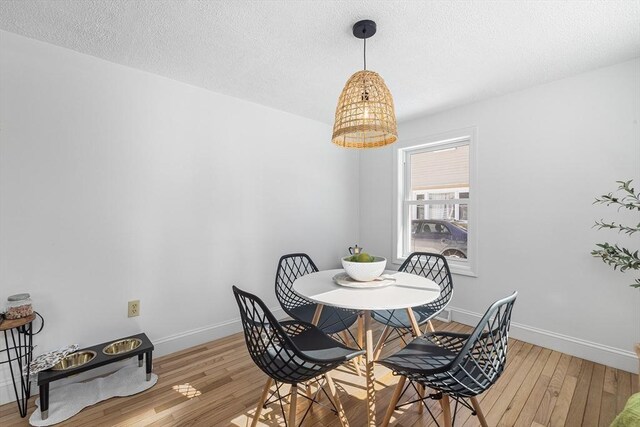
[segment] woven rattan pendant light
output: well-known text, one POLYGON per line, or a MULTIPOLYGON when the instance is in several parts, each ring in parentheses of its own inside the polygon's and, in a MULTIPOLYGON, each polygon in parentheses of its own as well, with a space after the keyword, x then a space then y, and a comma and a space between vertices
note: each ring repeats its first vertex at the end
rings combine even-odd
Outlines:
POLYGON ((366 39, 374 35, 376 31, 376 23, 370 20, 364 20, 356 23, 353 27, 354 36, 364 40, 364 70, 356 72, 348 80, 339 98, 336 110, 332 138, 332 142, 338 146, 352 148, 372 148, 385 146, 397 141, 397 126, 393 100, 390 92, 380 75, 372 71, 366 70, 366 39))

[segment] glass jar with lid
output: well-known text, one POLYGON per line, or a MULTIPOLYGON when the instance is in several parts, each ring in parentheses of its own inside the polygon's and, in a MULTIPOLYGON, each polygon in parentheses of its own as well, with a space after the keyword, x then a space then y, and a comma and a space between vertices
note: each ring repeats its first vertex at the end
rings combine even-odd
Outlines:
POLYGON ((13 295, 8 297, 6 304, 5 319, 17 319, 27 317, 33 314, 32 301, 29 293, 25 293, 13 295))

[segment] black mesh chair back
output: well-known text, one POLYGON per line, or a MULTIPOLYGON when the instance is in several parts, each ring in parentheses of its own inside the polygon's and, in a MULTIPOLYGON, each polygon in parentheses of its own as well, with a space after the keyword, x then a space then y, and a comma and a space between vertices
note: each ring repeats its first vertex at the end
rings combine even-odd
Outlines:
MULTIPOLYGON (((425 340, 445 349, 440 355, 425 354, 423 358, 417 353, 404 360, 414 358, 415 362, 413 368, 406 364, 402 368, 393 366, 394 371, 412 380, 453 396, 466 397, 474 397, 488 389, 499 377, 505 368, 508 345, 508 335, 513 307, 518 293, 513 294, 492 304, 471 334, 461 334, 437 332, 423 336, 416 341, 425 340)), ((410 350, 411 343, 406 349, 410 350)))
POLYGON ((316 304, 296 294, 292 288, 294 281, 300 277, 313 272, 318 272, 318 268, 308 255, 303 253, 295 253, 282 256, 279 261, 276 275, 275 286, 276 296, 284 310, 291 317, 296 318, 295 309, 305 306, 316 304))
MULTIPOLYGON (((295 280, 307 274, 317 272, 318 268, 308 255, 303 253, 296 253, 281 256, 276 273, 275 286, 276 297, 286 313, 293 318, 307 322, 311 322, 317 307, 317 304, 300 296, 293 291, 293 284, 295 280)), ((351 335, 349 329, 357 320, 357 315, 355 311, 333 307, 325 306, 317 325, 324 333, 335 334, 344 331, 351 335)))
POLYGON ((481 319, 471 334, 447 332, 431 332, 416 338, 401 350, 379 362, 401 376, 382 424, 383 427, 388 425, 394 411, 401 406, 413 403, 416 400, 400 405, 396 405, 409 386, 404 387, 407 378, 416 389, 416 383, 433 389, 438 392, 420 400, 435 420, 434 415, 424 401, 430 398, 440 400, 446 425, 454 425, 459 404, 471 410, 473 415, 477 415, 481 425, 488 427, 476 396, 485 391, 496 382, 505 368, 508 346, 508 334, 513 306, 517 297, 517 291, 513 294, 492 304, 481 319), (449 396, 456 401, 452 421, 449 403, 449 396))
MULTIPOLYGON (((453 282, 449 266, 445 257, 439 254, 423 252, 413 252, 403 263, 397 271, 418 275, 434 281, 440 288, 440 294, 436 300, 424 305, 412 307, 413 312, 419 325, 423 325, 443 310, 452 298, 453 290, 453 282)), ((372 315, 375 320, 396 329, 411 329, 411 324, 405 310, 379 310, 373 312, 372 315)))
POLYGON ((453 289, 453 282, 449 266, 445 257, 439 254, 420 252, 413 252, 402 264, 398 271, 419 275, 433 281, 439 285, 440 289, 440 294, 438 298, 425 306, 437 314, 444 309, 452 297, 453 289))
POLYGON ((506 364, 508 344, 508 334, 513 306, 517 297, 516 291, 512 295, 496 302, 489 308, 462 348, 458 356, 453 362, 454 369, 449 374, 442 378, 441 386, 448 389, 450 393, 465 396, 475 396, 487 390, 499 377, 502 373, 506 364))
POLYGON ((270 377, 278 381, 291 384, 307 381, 325 372, 325 366, 318 365, 308 361, 295 345, 277 320, 263 302, 256 296, 238 289, 234 285, 233 290, 239 308, 247 347, 250 355, 256 365, 270 377))

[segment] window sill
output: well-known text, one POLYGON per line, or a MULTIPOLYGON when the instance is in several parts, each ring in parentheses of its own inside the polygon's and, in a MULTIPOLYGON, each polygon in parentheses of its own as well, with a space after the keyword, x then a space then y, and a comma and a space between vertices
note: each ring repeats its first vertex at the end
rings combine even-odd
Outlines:
MULTIPOLYGON (((457 263, 452 261, 448 261, 451 273, 453 274, 466 276, 471 277, 478 277, 477 273, 473 271, 470 265, 466 264, 457 263)), ((398 267, 396 269, 404 262, 406 258, 394 258, 391 263, 398 267)))

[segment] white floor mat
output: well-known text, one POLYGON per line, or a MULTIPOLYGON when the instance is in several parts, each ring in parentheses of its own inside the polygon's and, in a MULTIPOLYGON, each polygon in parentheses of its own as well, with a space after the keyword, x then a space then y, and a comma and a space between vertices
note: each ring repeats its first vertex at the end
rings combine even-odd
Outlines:
MULTIPOLYGON (((49 426, 65 421, 78 413, 85 408, 112 397, 133 395, 146 390, 155 385, 158 379, 157 375, 152 373, 150 381, 146 381, 145 367, 139 367, 136 359, 134 365, 124 367, 106 377, 98 378, 82 383, 74 383, 50 390, 49 415, 46 420, 42 420, 39 407, 34 411, 29 420, 31 426, 49 426)), ((36 397, 36 405, 39 406, 40 400, 36 397)))

